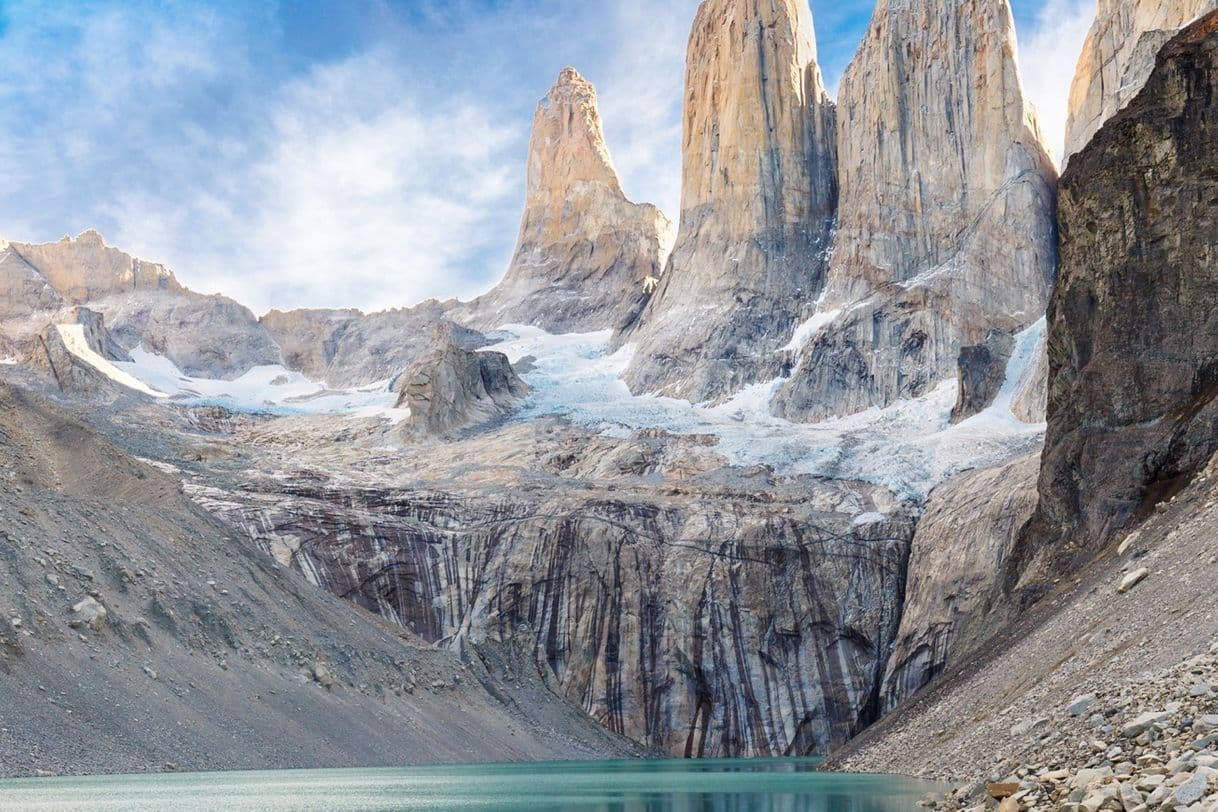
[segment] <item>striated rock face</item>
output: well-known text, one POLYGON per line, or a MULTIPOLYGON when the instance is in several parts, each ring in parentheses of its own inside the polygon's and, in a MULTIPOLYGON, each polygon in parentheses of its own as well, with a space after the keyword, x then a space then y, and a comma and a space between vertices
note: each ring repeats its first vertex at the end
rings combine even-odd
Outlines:
POLYGON ((981 646, 1012 613, 1003 586, 1003 574, 1018 534, 1036 507, 1036 483, 1041 461, 1037 453, 998 467, 964 474, 935 490, 915 532, 911 551, 903 615, 891 658, 888 662, 883 684, 883 710, 892 710, 948 668, 981 646))
POLYGON ((678 756, 770 755, 819 752, 850 737, 874 717, 883 663, 897 625, 905 559, 912 530, 910 507, 873 485, 802 478, 778 481, 763 469, 725 469, 706 438, 676 437, 652 430, 616 440, 546 421, 506 427, 446 446, 443 456, 414 445, 381 460, 360 456, 370 475, 352 472, 333 449, 315 456, 300 451, 307 432, 296 423, 239 430, 231 442, 289 462, 300 476, 255 478, 228 489, 199 487, 199 499, 314 582, 424 636, 452 647, 491 641, 516 652, 549 676, 557 689, 611 730, 678 756))
POLYGON ((1218 311, 1212 306, 1218 296, 1218 175, 1218 13, 1212 13, 1188 28, 1164 47, 1144 90, 1076 155, 1063 177, 1060 207, 1061 271, 1049 312, 1048 354, 1049 365, 1048 425, 1037 516, 1022 540, 1025 559, 1044 552, 1061 571, 1184 487, 1218 448, 1218 311))
POLYGON ((625 317, 635 297, 644 291, 645 280, 659 278, 673 243, 673 225, 659 209, 649 204, 634 204, 626 198, 604 140, 594 87, 572 68, 566 68, 536 110, 529 152, 526 203, 516 250, 505 278, 492 291, 464 307, 454 309, 454 317, 487 330, 509 323, 531 324, 555 333, 583 332, 613 328, 625 317))
POLYGON ((426 435, 442 435, 496 421, 507 415, 522 397, 528 396, 529 388, 514 372, 506 355, 496 352, 471 352, 460 347, 452 331, 442 328, 435 335, 433 348, 404 372, 394 386, 399 395, 398 407, 407 406, 410 411, 408 425, 410 433, 426 435))
POLYGON ((623 326, 617 341, 636 345, 636 354, 624 377, 634 392, 658 393, 700 401, 721 398, 752 382, 773 378, 782 370, 776 351, 788 341, 797 322, 809 313, 823 284, 827 247, 837 195, 835 170, 834 113, 816 65, 810 10, 803 0, 707 0, 699 6, 689 43, 685 97, 681 226, 670 262, 655 292, 634 322, 623 326))
POLYGON ((62 321, 56 312, 61 306, 87 304, 90 309, 104 315, 116 341, 129 351, 138 346, 167 358, 188 375, 215 378, 234 378, 259 365, 279 363, 279 350, 248 309, 223 296, 204 296, 185 289, 163 265, 142 261, 106 244, 98 232, 90 230, 76 238, 43 244, 12 243, 0 255, 0 287, 18 294, 16 298, 5 297, 0 314, 7 317, 0 329, 21 344, 50 320, 62 321))
POLYGON ((947 3, 930 0, 880 0, 860 50, 842 80, 837 111, 840 197, 837 228, 827 287, 819 305, 816 325, 798 355, 798 366, 773 403, 776 414, 795 420, 818 420, 918 396, 954 373, 961 347, 981 344, 994 329, 1012 334, 1042 317, 1055 268, 1054 211, 1055 172, 1021 88, 1016 62, 1013 20, 1006 0, 969 0, 947 3))
POLYGON ((396 377, 431 346, 433 335, 438 327, 445 326, 463 349, 473 350, 486 344, 486 339, 479 333, 449 321, 445 304, 431 300, 413 307, 368 314, 355 310, 329 310, 303 309, 284 312, 272 310, 260 319, 260 323, 270 334, 281 349, 284 365, 314 380, 323 381, 334 388, 350 388, 390 380, 396 377))
POLYGON ((1071 88, 1065 150, 1067 158, 1080 151, 1109 118, 1128 104, 1141 90, 1155 65, 1155 58, 1162 46, 1182 28, 1204 13, 1218 8, 1216 0, 1098 0, 1097 16, 1087 37, 1071 88))

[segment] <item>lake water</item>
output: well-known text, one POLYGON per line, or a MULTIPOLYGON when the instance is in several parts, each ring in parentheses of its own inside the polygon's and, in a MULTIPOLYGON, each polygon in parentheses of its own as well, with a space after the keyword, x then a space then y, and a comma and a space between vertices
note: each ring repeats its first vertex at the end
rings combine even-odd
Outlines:
POLYGON ((917 801, 935 786, 896 777, 815 773, 815 759, 765 759, 761 760, 577 762, 411 768, 258 772, 35 779, 0 782, 0 810, 195 810, 521 810, 559 810, 745 812, 776 810, 826 812, 904 812, 917 809, 917 801))

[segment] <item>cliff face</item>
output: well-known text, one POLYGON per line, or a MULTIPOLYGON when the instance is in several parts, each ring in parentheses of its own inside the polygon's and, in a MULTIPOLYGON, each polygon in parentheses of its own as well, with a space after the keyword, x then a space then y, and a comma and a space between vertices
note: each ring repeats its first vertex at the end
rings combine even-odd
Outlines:
POLYGON ((167 358, 188 375, 216 378, 235 378, 257 365, 279 363, 279 350, 248 309, 227 297, 199 295, 183 287, 165 266, 140 260, 106 244, 100 234, 90 229, 76 238, 41 244, 11 243, 0 256, 0 285, 15 294, 0 310, 7 323, 0 324, 0 330, 19 344, 31 341, 30 326, 40 329, 64 306, 88 304, 89 308, 103 315, 116 340, 127 350, 140 346, 167 358))
POLYGON ((785 344, 798 321, 809 312, 823 284, 826 252, 836 199, 834 114, 816 65, 810 10, 803 0, 758 3, 751 0, 707 0, 700 5, 689 42, 685 96, 682 209, 679 235, 667 270, 636 321, 623 327, 618 341, 636 345, 635 358, 624 376, 633 391, 668 394, 698 401, 721 398, 752 382, 774 377, 781 370, 776 351, 785 344))
POLYGON ((912 529, 909 507, 874 485, 806 479, 775 481, 765 470, 726 470, 706 440, 646 432, 619 441, 545 422, 503 428, 436 449, 414 446, 373 463, 375 482, 360 474, 335 448, 313 457, 300 427, 270 425, 237 433, 230 442, 277 458, 286 453, 302 476, 253 478, 232 489, 200 488, 201 501, 318 585, 431 640, 454 647, 490 641, 520 653, 522 662, 552 676, 554 687, 607 728, 679 756, 775 755, 820 752, 854 734, 875 715, 883 663, 898 621, 903 568, 912 529))
POLYGON ((272 310, 258 320, 281 348, 284 365, 316 381, 323 381, 334 388, 349 388, 392 380, 428 350, 435 330, 443 326, 463 349, 474 350, 487 342, 481 334, 449 321, 446 304, 429 300, 414 307, 366 314, 356 310, 333 310, 303 309, 284 312, 272 310))
POLYGON ((964 474, 935 490, 918 524, 912 543, 901 623, 884 676, 883 710, 891 711, 952 666, 980 647, 1013 613, 1013 606, 1003 590, 1003 574, 1020 531, 1036 506, 1040 455, 1034 454, 994 468, 964 474))
POLYGON ((1050 366, 1047 433, 1037 517, 1024 538, 1026 558, 1042 551, 1061 566, 1090 553, 1185 485, 1218 448, 1218 311, 1212 306, 1218 295, 1218 214, 1213 203, 1218 191, 1218 36, 1217 12, 1199 20, 1165 46, 1143 91, 1073 158, 1063 178, 1060 206, 1061 270, 1049 311, 1048 353, 1050 366))
POLYGON ((774 402, 777 415, 809 421, 888 404, 900 398, 918 396, 955 372, 961 347, 983 343, 992 331, 1013 332, 1041 318, 1052 282, 1055 259, 1053 211, 1056 175, 1023 94, 1016 64, 1013 20, 1006 0, 969 0, 947 3, 930 0, 880 0, 860 50, 842 79, 837 114, 840 203, 827 287, 818 307, 818 326, 798 353, 798 367, 774 402))
POLYGON ((1161 47, 1183 27, 1201 15, 1218 7, 1216 0, 1099 0, 1096 19, 1087 37, 1071 88, 1065 150, 1067 158, 1080 151, 1109 118, 1128 104, 1141 90, 1155 65, 1155 59, 1161 47))
POLYGON ((613 328, 625 317, 635 297, 643 293, 647 279, 659 278, 672 245, 673 225, 659 209, 649 204, 634 204, 626 198, 604 140, 595 89, 574 69, 566 68, 536 110, 529 150, 526 203, 515 253, 505 278, 492 291, 466 306, 454 309, 454 317, 486 330, 510 323, 531 324, 555 333, 583 332, 613 328))

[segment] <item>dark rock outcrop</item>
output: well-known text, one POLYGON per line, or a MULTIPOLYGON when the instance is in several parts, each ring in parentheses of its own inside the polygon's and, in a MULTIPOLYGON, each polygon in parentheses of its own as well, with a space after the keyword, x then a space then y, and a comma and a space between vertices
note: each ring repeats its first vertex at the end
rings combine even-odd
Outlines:
POLYGON ((1021 541, 1023 561, 1041 552, 1064 572, 1184 487, 1218 448, 1218 230, 1218 14, 1214 12, 1188 27, 1159 53, 1157 65, 1142 92, 1073 158, 1063 178, 1060 204, 1061 270, 1049 311, 1048 348, 1050 367, 1047 435, 1037 514, 1021 541))
POLYGON ((445 435, 494 422, 506 416, 529 392, 529 388, 516 374, 506 356, 497 352, 473 352, 462 349, 452 329, 440 328, 433 337, 434 347, 403 373, 393 386, 399 394, 398 407, 409 407, 408 433, 422 435, 445 435))
POLYGON ((979 413, 991 405, 997 396, 1005 380, 1007 366, 1015 345, 1014 337, 1007 333, 994 331, 983 344, 962 347, 958 361, 959 392, 956 404, 951 413, 952 422, 957 423, 979 413))

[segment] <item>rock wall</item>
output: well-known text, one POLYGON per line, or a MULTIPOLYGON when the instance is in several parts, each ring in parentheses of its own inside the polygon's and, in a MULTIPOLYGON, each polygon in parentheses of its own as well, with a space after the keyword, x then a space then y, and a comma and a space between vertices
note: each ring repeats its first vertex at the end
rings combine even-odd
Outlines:
POLYGON ((1065 149, 1067 159, 1082 149, 1109 118, 1128 104, 1141 90, 1155 65, 1155 59, 1161 47, 1183 27, 1201 15, 1218 7, 1216 0, 1098 0, 1097 16, 1085 42, 1071 87, 1065 149))
POLYGON ((888 713, 979 647, 1012 615, 1012 605, 1004 590, 1004 572, 1018 535, 1036 507, 1040 454, 1033 454, 994 468, 963 474, 935 490, 917 527, 912 544, 902 617, 893 652, 886 666, 883 690, 883 709, 888 713))
MULTIPOLYGON (((470 646, 463 657, 433 647, 406 631, 377 621, 310 585, 183 496, 178 478, 138 460, 84 424, 22 390, 0 384, 0 591, 5 597, 0 649, 4 735, 0 737, 0 776, 270 769, 615 757, 640 756, 640 749, 589 722, 580 709, 548 692, 534 671, 518 670, 508 679, 470 646)), ((167 412, 160 410, 114 433, 130 439, 167 412)))
POLYGON ((1024 563, 1039 555, 1066 571, 1183 487, 1218 448, 1218 315, 1212 304, 1218 296, 1218 175, 1218 16, 1211 14, 1186 29, 1163 49, 1145 88, 1072 159, 1060 186, 1061 270, 1048 315, 1048 425, 1037 515, 1021 541, 1024 563))
POLYGON ((74 238, 43 244, 13 243, 0 255, 0 286, 21 294, 20 300, 8 299, 0 308, 0 314, 7 317, 0 328, 19 344, 29 341, 48 321, 61 320, 57 312, 63 305, 85 305, 103 315, 115 339, 128 351, 138 346, 169 359, 187 375, 215 378, 236 378, 254 366, 279 363, 280 351, 248 309, 227 297, 201 295, 185 289, 165 266, 140 260, 106 244, 101 235, 91 229, 74 238))
POLYGON ((585 332, 616 327, 627 314, 636 296, 643 293, 646 280, 660 277, 672 245, 674 226, 655 205, 631 203, 626 197, 604 141, 595 88, 572 68, 566 68, 536 110, 529 150, 525 209, 515 252, 506 276, 493 290, 466 306, 454 309, 453 317, 485 330, 512 323, 537 325, 553 333, 585 332))
POLYGON ((462 348, 473 351, 487 342, 479 332, 452 323, 448 317, 449 304, 431 300, 412 307, 367 314, 354 310, 301 309, 284 312, 273 310, 261 317, 260 322, 281 349, 284 365, 316 381, 323 381, 333 388, 351 388, 394 379, 429 349, 436 328, 447 327, 462 348))
POLYGON ((795 420, 819 420, 921 395, 954 373, 961 347, 979 344, 995 329, 1012 334, 1042 317, 1055 267, 1054 196, 1056 174, 1022 90, 1015 57, 1014 26, 1007 0, 880 0, 861 48, 842 79, 836 111, 840 201, 827 287, 818 307, 817 326, 798 353, 797 367, 774 401, 774 413, 795 420))
MULTIPOLYGON (((312 475, 248 482, 236 490, 204 489, 198 498, 320 586, 437 642, 496 641, 536 661, 561 691, 609 729, 677 756, 741 756, 813 753, 845 740, 874 718, 883 666, 898 620, 904 568, 912 526, 909 508, 875 486, 806 478, 776 483, 764 470, 724 471, 697 438, 672 438, 652 431, 623 440, 592 436, 550 422, 509 427, 445 447, 445 454, 407 450, 389 463, 410 486, 359 485, 312 475)), ((265 441, 237 436, 244 448, 265 441)))
POLYGON ((669 266, 636 320, 619 331, 618 342, 634 344, 636 353, 624 377, 633 391, 664 394, 699 401, 721 399, 750 383, 775 377, 782 369, 777 351, 788 341, 796 324, 809 313, 822 287, 828 242, 837 197, 833 105, 827 97, 816 62, 810 10, 803 0, 707 0, 699 6, 689 43, 685 92, 681 226, 669 266))

